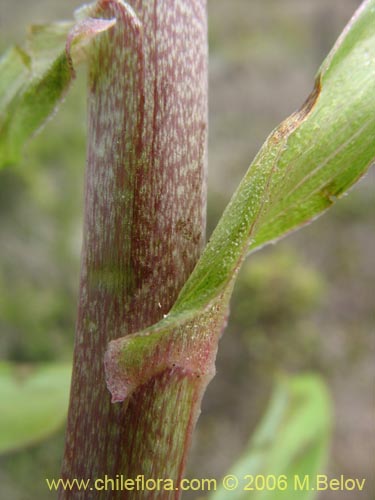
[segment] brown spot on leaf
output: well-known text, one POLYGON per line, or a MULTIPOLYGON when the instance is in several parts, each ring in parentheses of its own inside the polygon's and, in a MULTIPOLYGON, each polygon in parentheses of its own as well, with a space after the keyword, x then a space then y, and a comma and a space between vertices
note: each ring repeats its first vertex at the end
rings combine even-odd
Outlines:
POLYGON ((321 79, 319 75, 315 82, 314 88, 308 97, 299 110, 293 113, 285 120, 281 123, 272 136, 271 140, 278 142, 289 135, 304 121, 314 108, 320 94, 321 90, 321 79))

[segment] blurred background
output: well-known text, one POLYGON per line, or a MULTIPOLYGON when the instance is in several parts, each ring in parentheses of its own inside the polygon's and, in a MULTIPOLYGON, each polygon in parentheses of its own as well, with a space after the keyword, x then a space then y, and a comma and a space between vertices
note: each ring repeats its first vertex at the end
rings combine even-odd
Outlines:
MULTIPOLYGON (((279 243, 251 256, 242 270, 232 300, 230 323, 220 343, 216 375, 206 394, 189 461, 188 474, 192 477, 221 477, 237 458, 266 407, 276 372, 318 371, 327 383, 333 399, 335 424, 327 474, 367 479, 367 489, 361 493, 322 492, 320 500, 359 498, 369 500, 374 499, 375 441, 374 410, 374 285, 375 281, 374 174, 373 170, 343 199, 315 223, 279 243)), ((70 360, 72 354, 81 241, 83 172, 85 163, 85 85, 82 71, 60 112, 27 148, 21 165, 0 172, 0 358, 22 362, 70 360)), ((360 1, 355 0, 208 0, 210 59, 210 112, 208 228, 211 232, 231 195, 266 136, 284 118, 300 106, 309 93, 320 64, 360 1)), ((63 429, 40 444, 0 457, 0 497, 12 500, 46 499, 54 496, 45 488, 44 477, 58 477, 64 437, 63 429)), ((28 23, 71 18, 72 10, 81 4, 81 0, 0 0, 0 49, 22 41, 28 23)))

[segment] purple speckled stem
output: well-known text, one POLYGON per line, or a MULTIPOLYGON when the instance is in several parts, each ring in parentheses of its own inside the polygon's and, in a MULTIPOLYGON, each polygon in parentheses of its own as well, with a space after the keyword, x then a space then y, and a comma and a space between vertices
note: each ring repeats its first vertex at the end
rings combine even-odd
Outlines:
MULTIPOLYGON (((143 473, 146 477, 178 479, 182 477, 187 454, 204 387, 200 381, 184 370, 167 370, 142 386, 124 403, 113 404, 105 382, 103 358, 110 340, 138 331, 158 321, 168 312, 199 257, 204 240, 205 225, 207 114, 207 35, 205 0, 130 0, 126 6, 121 0, 100 0, 94 9, 95 17, 116 18, 116 25, 93 42, 89 58, 88 137, 84 237, 79 304, 72 385, 62 477, 100 479, 106 476, 115 479, 117 474, 129 479, 143 473)), ((179 491, 61 491, 58 498, 163 499, 179 498, 179 491)))

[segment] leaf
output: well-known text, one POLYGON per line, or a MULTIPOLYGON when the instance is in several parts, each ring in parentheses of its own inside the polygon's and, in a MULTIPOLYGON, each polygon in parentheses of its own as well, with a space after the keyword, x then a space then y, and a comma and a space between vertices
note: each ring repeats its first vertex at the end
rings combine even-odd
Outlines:
POLYGON ((45 122, 56 110, 59 103, 65 95, 74 76, 74 66, 84 60, 88 42, 100 33, 110 28, 115 24, 115 20, 110 20, 86 18, 76 22, 63 22, 31 27, 29 37, 24 48, 14 47, 6 52, 0 60, 0 168, 8 164, 14 163, 19 160, 22 148, 27 139, 41 127, 45 122))
POLYGON ((222 486, 209 498, 213 500, 225 500, 229 498, 235 500, 312 500, 316 492, 299 488, 299 483, 294 479, 297 475, 302 485, 306 475, 310 479, 310 488, 315 486, 314 479, 323 469, 328 452, 332 416, 330 400, 323 382, 319 377, 311 375, 304 375, 291 378, 284 378, 278 382, 266 413, 239 460, 228 473, 238 478, 239 487, 230 492, 222 486), (268 477, 269 489, 263 486, 263 477, 259 479, 259 491, 256 490, 256 480, 250 485, 249 475, 268 477), (246 485, 251 486, 254 490, 244 491, 246 485))
POLYGON ((315 88, 300 111, 293 114, 271 133, 253 162, 224 213, 206 249, 187 284, 182 291, 175 307, 191 309, 204 306, 225 287, 248 253, 283 236, 289 232, 314 219, 329 207, 365 173, 375 156, 375 34, 373 30, 375 19, 375 0, 367 0, 357 12, 321 68, 316 79, 315 88))
POLYGON ((67 364, 57 364, 23 365, 2 361, 0 365, 0 454, 12 451, 37 442, 47 437, 61 427, 65 421, 67 413, 69 394, 71 370, 71 366, 67 364))
POLYGON ((118 338, 110 343, 105 358, 107 385, 112 394, 112 401, 122 401, 141 385, 167 369, 182 368, 185 373, 202 378, 202 384, 207 384, 213 375, 218 340, 226 321, 230 296, 236 274, 247 254, 312 220, 324 211, 366 172, 375 155, 375 31, 375 0, 366 0, 357 11, 323 64, 317 76, 314 90, 300 111, 293 114, 271 133, 253 162, 225 211, 204 252, 170 312, 163 320, 141 332, 118 338))

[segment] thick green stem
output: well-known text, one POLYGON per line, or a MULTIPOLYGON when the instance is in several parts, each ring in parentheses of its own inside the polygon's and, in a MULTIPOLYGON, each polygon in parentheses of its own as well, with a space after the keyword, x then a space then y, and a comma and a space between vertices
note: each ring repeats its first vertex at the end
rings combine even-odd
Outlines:
MULTIPOLYGON (((137 389, 131 398, 122 403, 112 403, 105 382, 103 358, 110 340, 138 331, 160 320, 170 309, 200 255, 204 239, 205 226, 207 114, 207 52, 205 0, 132 0, 127 6, 121 0, 100 0, 93 10, 95 17, 116 18, 117 24, 93 44, 89 57, 88 142, 84 237, 79 304, 71 395, 65 453, 62 472, 63 478, 115 478, 117 474, 133 479, 139 474, 155 478, 167 477, 177 481, 182 477, 193 426, 197 417, 204 383, 186 369, 168 369, 137 389)), ((96 491, 92 493, 60 491, 60 498, 179 498, 179 491, 96 491)))

